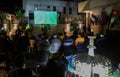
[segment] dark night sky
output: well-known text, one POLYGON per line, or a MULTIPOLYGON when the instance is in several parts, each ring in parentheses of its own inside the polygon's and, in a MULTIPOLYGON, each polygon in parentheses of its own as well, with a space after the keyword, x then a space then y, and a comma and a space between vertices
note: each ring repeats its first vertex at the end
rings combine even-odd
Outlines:
POLYGON ((15 10, 22 7, 22 0, 0 0, 0 10, 11 13, 14 13, 15 10))

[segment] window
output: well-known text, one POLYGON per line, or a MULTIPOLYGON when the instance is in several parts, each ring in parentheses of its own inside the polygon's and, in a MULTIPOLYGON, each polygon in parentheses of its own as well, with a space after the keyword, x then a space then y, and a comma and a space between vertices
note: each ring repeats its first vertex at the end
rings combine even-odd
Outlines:
POLYGON ((30 21, 32 19, 34 19, 34 13, 29 13, 29 17, 30 21))
POLYGON ((56 11, 56 7, 54 5, 53 7, 53 11, 56 11))
POLYGON ((72 8, 70 6, 69 10, 69 14, 72 14, 72 8))
POLYGON ((66 14, 66 7, 63 8, 63 13, 66 14))
POLYGON ((47 9, 50 9, 50 6, 47 6, 47 9))

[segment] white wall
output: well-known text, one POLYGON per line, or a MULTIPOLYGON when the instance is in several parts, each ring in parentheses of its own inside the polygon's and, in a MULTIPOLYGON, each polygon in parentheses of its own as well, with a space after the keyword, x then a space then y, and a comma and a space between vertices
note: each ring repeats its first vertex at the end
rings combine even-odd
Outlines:
MULTIPOLYGON (((77 13, 78 12, 77 9, 77 3, 76 2, 64 1, 50 0, 23 0, 23 9, 25 9, 25 16, 28 17, 29 15, 29 11, 32 11, 30 10, 34 11, 35 9, 35 5, 37 8, 37 10, 48 10, 53 10, 53 6, 57 7, 56 8, 56 11, 63 13, 63 7, 66 7, 66 12, 68 13, 69 11, 69 7, 72 7, 72 15, 70 15, 70 16, 77 17, 78 16, 77 13), (50 6, 50 8, 48 9, 47 6, 50 6)), ((69 16, 69 15, 70 14, 66 14, 65 16, 69 16)))
MULTIPOLYGON (((37 10, 48 10, 53 10, 53 6, 57 7, 56 8, 56 11, 61 12, 63 20, 62 18, 63 22, 65 19, 66 18, 78 18, 82 15, 78 15, 77 4, 76 2, 64 1, 62 1, 58 0, 60 1, 56 0, 23 0, 23 9, 25 9, 25 16, 28 17, 29 17, 29 11, 30 13, 34 12, 35 8, 35 5, 37 5, 36 8, 37 6, 37 10), (63 7, 66 7, 66 13, 68 14, 63 14, 63 7), (69 14, 69 10, 70 6, 72 9, 72 14, 69 14), (50 8, 48 9, 47 6, 50 6, 50 8)), ((54 32, 63 32, 64 26, 66 24, 61 23, 63 24, 57 24, 57 26, 55 27, 51 27, 51 29, 50 34, 54 32)), ((35 27, 34 30, 34 32, 39 33, 40 32, 40 28, 39 27, 35 27)), ((30 23, 35 23, 33 21, 35 20, 30 20, 30 23)))

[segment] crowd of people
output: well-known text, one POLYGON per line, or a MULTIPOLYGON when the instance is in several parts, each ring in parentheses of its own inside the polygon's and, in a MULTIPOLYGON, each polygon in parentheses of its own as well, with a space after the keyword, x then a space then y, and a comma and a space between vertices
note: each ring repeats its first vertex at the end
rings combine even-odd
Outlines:
POLYGON ((68 36, 67 37, 66 32, 62 33, 55 33, 52 35, 51 36, 49 35, 45 32, 42 34, 37 35, 37 34, 34 33, 31 35, 20 27, 15 31, 15 35, 10 36, 12 37, 7 36, 7 34, 3 29, 0 33, 0 56, 3 58, 0 58, 0 63, 4 62, 5 60, 6 65, 5 70, 8 72, 12 70, 13 70, 12 75, 11 72, 9 77, 29 77, 27 76, 32 77, 38 75, 40 76, 38 77, 49 77, 47 76, 56 77, 65 77, 68 63, 69 63, 66 58, 68 56, 76 54, 83 53, 87 51, 88 40, 87 36, 80 32, 78 33, 74 33, 74 35, 68 36), (32 68, 28 62, 31 60, 31 54, 32 56, 32 60, 33 58, 35 62, 31 65, 34 65, 32 68), (36 66, 39 65, 39 67, 36 66), (36 74, 34 74, 35 72, 36 74))

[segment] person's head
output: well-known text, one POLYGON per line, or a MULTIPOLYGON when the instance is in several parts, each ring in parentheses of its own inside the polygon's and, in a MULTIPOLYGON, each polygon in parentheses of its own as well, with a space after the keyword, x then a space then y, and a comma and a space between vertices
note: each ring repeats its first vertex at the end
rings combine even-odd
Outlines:
POLYGON ((81 35, 79 34, 76 36, 81 37, 81 35))
POLYGON ((100 34, 100 37, 104 37, 104 35, 102 34, 100 34))
POLYGON ((57 38, 57 34, 56 34, 52 37, 57 38))
POLYGON ((18 29, 22 30, 22 26, 18 26, 18 29))
POLYGON ((78 36, 79 37, 84 37, 84 34, 83 33, 79 33, 78 36))

